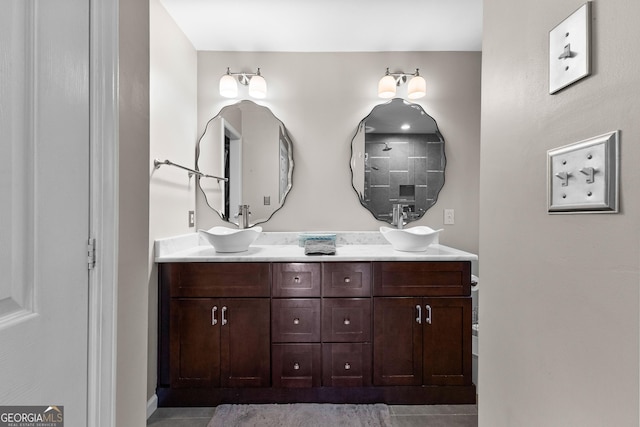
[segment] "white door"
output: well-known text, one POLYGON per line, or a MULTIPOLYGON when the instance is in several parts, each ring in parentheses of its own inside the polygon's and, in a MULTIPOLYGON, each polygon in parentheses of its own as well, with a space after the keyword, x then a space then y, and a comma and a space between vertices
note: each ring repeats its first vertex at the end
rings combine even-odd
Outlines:
POLYGON ((0 408, 10 405, 30 406, 41 405, 63 407, 65 426, 87 426, 87 372, 88 290, 87 245, 89 223, 89 2, 85 0, 0 0, 0 297, 0 408))

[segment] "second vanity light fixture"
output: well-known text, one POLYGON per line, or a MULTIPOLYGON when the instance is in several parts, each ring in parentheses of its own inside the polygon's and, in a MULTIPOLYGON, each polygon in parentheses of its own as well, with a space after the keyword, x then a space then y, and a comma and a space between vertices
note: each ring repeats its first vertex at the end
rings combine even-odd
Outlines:
POLYGON ((221 96, 229 98, 235 98, 238 93, 237 81, 241 84, 249 87, 249 95, 254 98, 262 99, 266 97, 267 89, 266 81, 261 75, 259 67, 256 73, 232 72, 227 67, 227 72, 221 78, 219 84, 219 91, 221 96))
POLYGON ((426 82, 424 78, 419 75, 419 69, 416 68, 415 73, 411 74, 401 72, 391 73, 388 67, 384 76, 380 80, 378 86, 378 97, 386 99, 396 97, 396 88, 407 82, 407 78, 411 77, 408 83, 407 92, 407 97, 410 99, 416 99, 424 97, 426 94, 426 82))

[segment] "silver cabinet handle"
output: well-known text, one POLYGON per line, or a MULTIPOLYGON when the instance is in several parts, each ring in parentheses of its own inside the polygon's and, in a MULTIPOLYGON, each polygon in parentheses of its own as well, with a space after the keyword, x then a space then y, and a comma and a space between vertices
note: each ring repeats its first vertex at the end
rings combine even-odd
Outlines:
POLYGON ((224 306, 222 307, 221 318, 221 325, 223 326, 227 324, 227 320, 225 317, 225 315, 227 308, 228 307, 224 306))
POLYGON ((216 316, 217 306, 213 306, 212 310, 211 311, 211 324, 216 326, 217 322, 216 316))
POLYGON ((426 323, 428 324, 432 324, 432 319, 431 306, 427 304, 425 307, 426 307, 427 312, 426 323))
POLYGON ((350 283, 351 281, 350 277, 345 277, 344 280, 345 283, 350 283))
POLYGON ((417 313, 418 313, 417 315, 416 322, 419 324, 423 323, 422 322, 421 318, 422 316, 421 311, 421 307, 420 305, 416 305, 417 313))
POLYGON ((297 275, 295 278, 294 276, 294 282, 296 283, 300 283, 300 279, 297 275))
POLYGON ((351 368, 351 367, 350 363, 346 362, 348 363, 345 363, 344 368, 346 370, 350 370, 351 368))
POLYGON ((298 318, 294 318, 293 320, 293 324, 296 325, 298 325, 300 323, 300 319, 298 318))
POLYGON ((293 366, 294 371, 295 370, 299 370, 300 368, 300 367, 299 363, 295 362, 293 366))
POLYGON ((346 325, 350 325, 350 320, 349 318, 345 318, 343 322, 345 326, 346 325))

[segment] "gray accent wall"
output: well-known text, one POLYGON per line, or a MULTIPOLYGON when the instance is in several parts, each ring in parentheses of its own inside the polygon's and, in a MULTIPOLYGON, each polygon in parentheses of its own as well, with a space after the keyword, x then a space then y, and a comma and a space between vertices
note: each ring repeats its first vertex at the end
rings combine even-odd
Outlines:
POLYGON ((551 96, 548 92, 548 31, 584 3, 572 0, 485 0, 482 73, 482 126, 480 192, 480 254, 479 427, 576 426, 639 426, 640 209, 640 43, 640 3, 635 0, 593 1, 593 75, 551 96), (546 151, 617 129, 621 130, 621 207, 620 214, 547 215, 546 188, 546 151))

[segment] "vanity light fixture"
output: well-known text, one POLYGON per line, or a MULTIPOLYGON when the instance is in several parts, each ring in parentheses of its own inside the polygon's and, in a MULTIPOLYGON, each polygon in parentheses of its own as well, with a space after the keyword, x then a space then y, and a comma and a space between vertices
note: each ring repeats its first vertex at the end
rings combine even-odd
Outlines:
POLYGON ((426 82, 424 78, 419 75, 419 69, 416 68, 416 72, 412 74, 401 72, 391 73, 388 67, 384 76, 380 80, 378 86, 378 95, 379 97, 388 99, 396 96, 396 88, 407 82, 408 78, 411 77, 408 84, 407 91, 407 97, 410 99, 416 99, 424 97, 426 94, 426 82))
POLYGON ((238 93, 237 81, 241 84, 249 87, 249 95, 255 98, 262 99, 266 97, 267 89, 266 81, 262 76, 260 72, 260 68, 258 68, 256 73, 232 72, 227 67, 227 72, 221 78, 219 84, 219 91, 221 96, 229 98, 235 98, 238 93))

